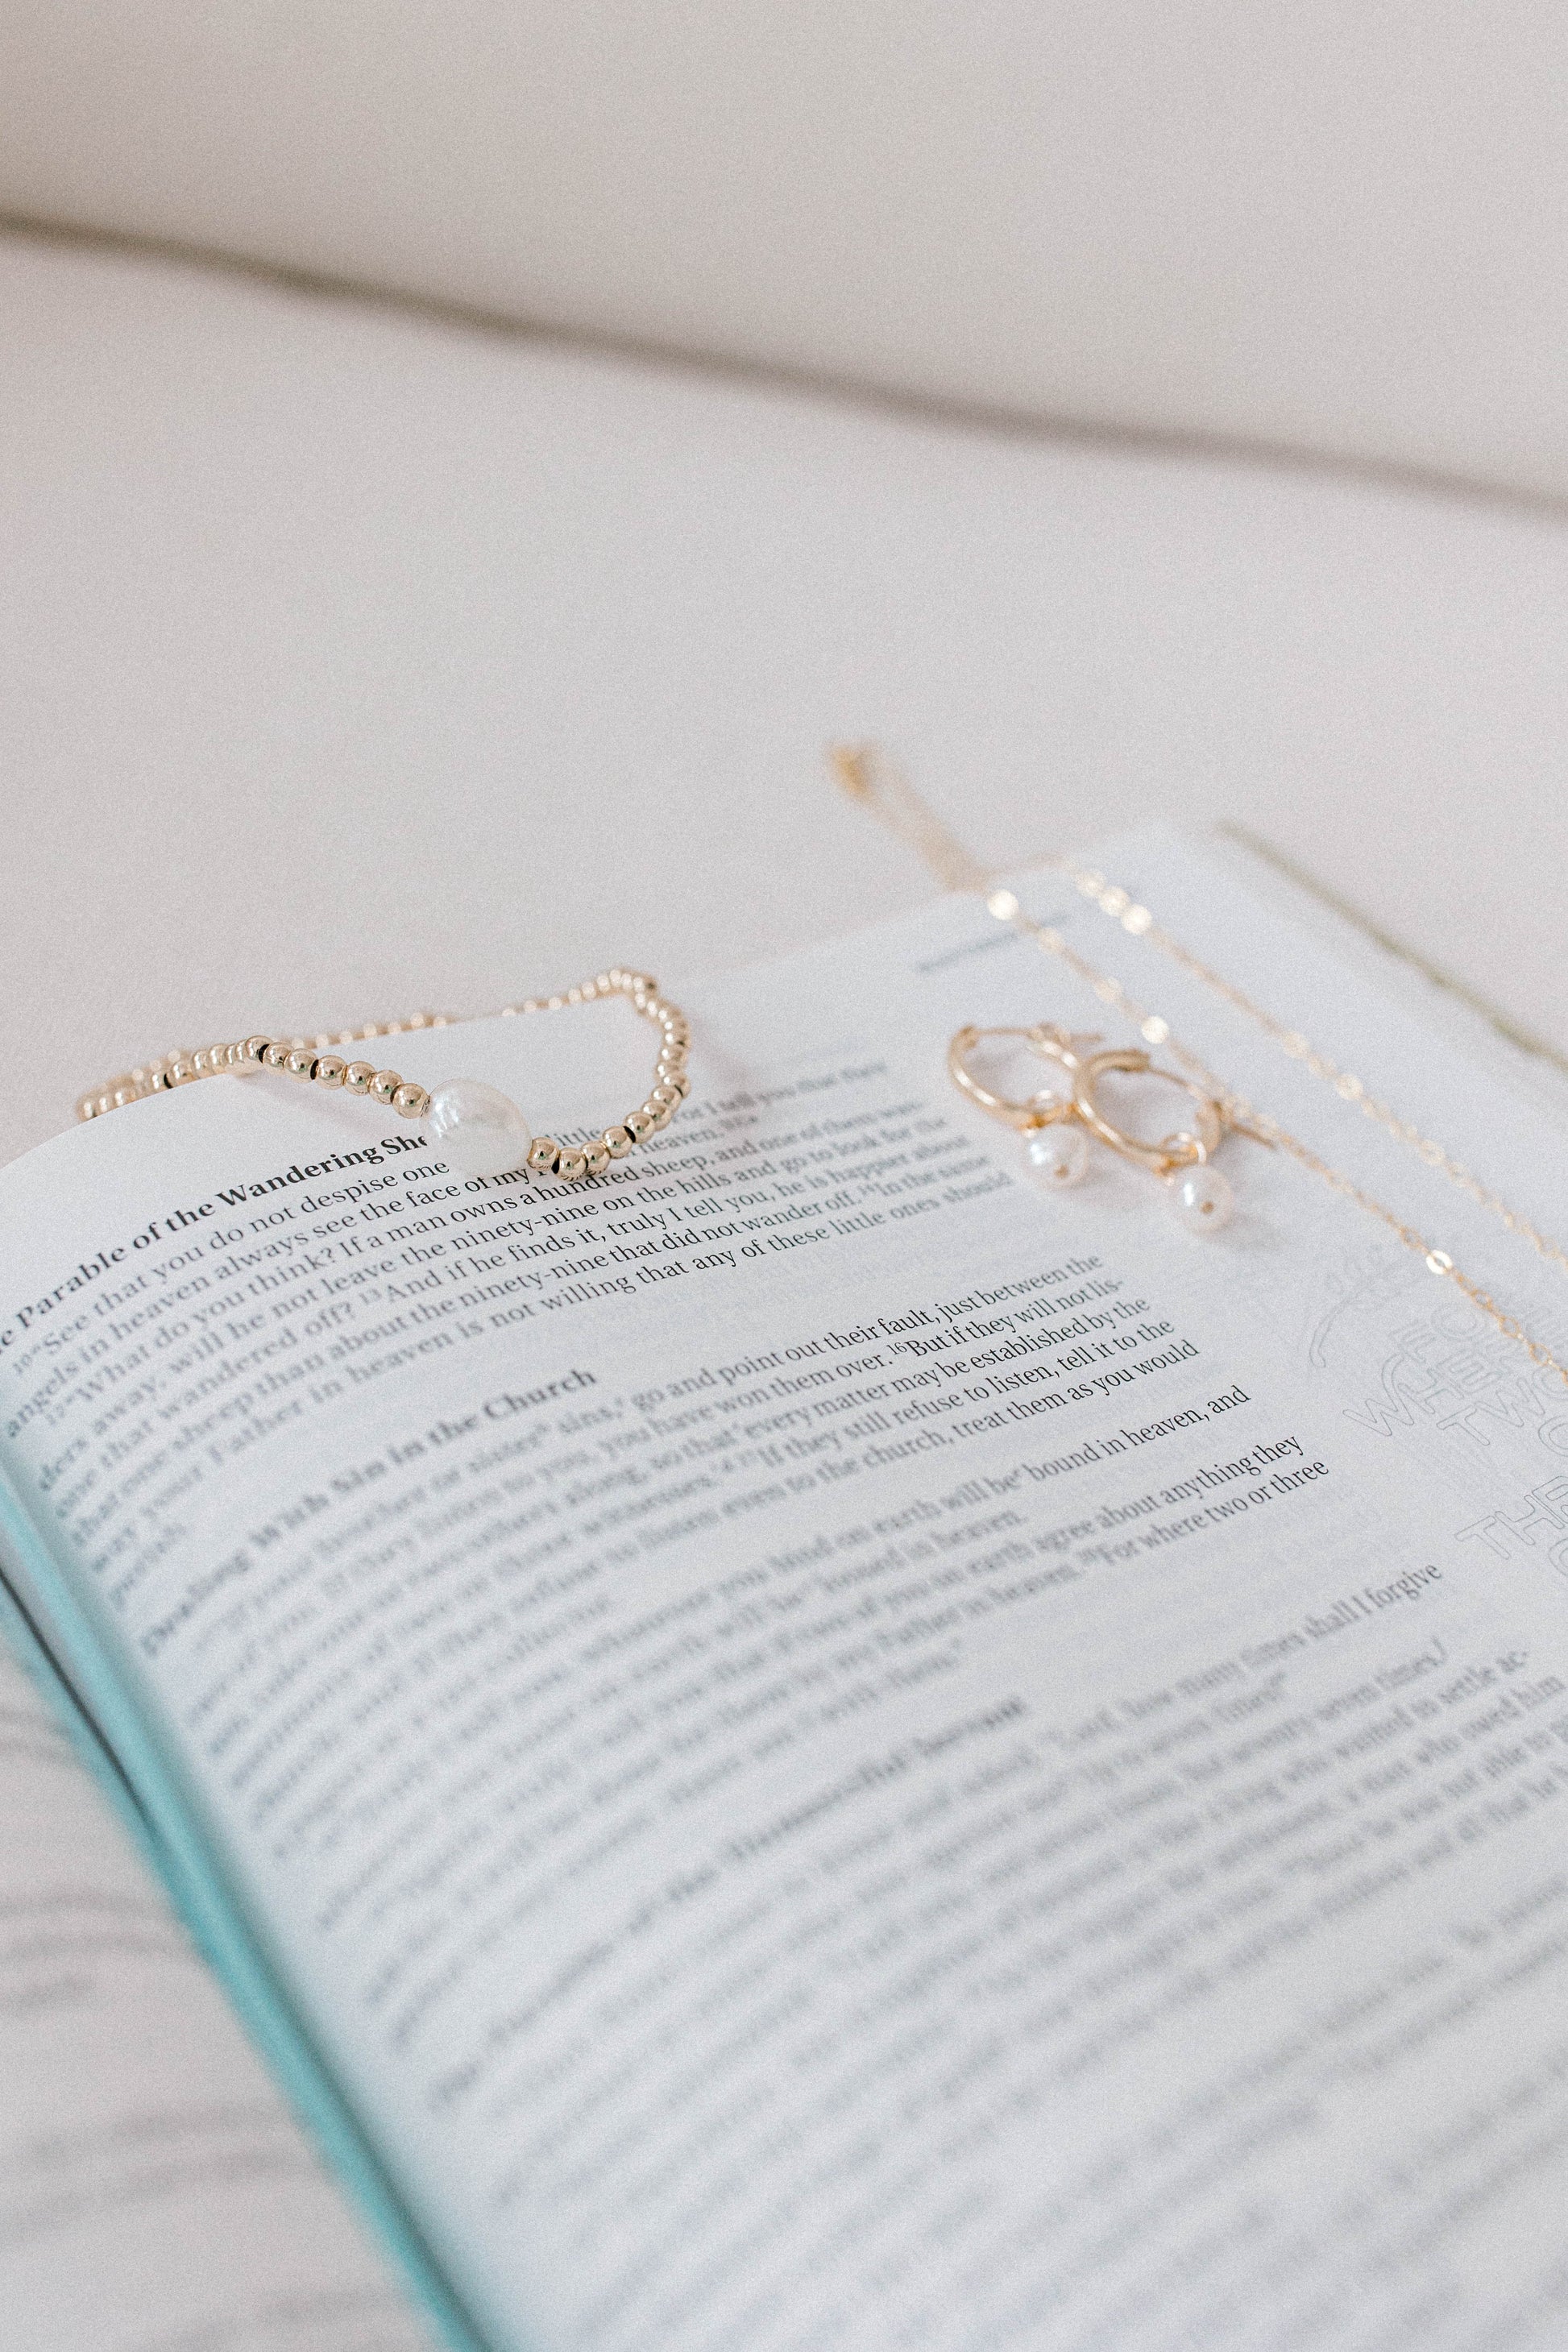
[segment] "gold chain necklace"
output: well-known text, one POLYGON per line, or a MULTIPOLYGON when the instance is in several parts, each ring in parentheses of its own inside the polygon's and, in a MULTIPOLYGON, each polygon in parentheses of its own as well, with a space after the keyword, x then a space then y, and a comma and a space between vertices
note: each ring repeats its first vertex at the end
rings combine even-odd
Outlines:
MULTIPOLYGON (((1416 1229, 1217 1076, 1175 1035, 1168 1021, 1138 1003, 1117 979, 1090 963, 1055 928, 1036 923, 935 816, 911 785, 867 747, 837 747, 829 754, 843 789, 914 847, 939 881, 952 890, 981 895, 990 913, 1074 972, 1098 997, 1131 1022, 1148 1044, 1164 1047, 1238 1122, 1249 1127, 1343 1198, 1373 1216, 1433 1273, 1455 1285, 1505 1338, 1523 1347, 1533 1362, 1568 1383, 1568 1367, 1416 1229)), ((1348 1102, 1357 1106, 1548 1258, 1568 1273, 1568 1255, 1449 1155, 1313 1047, 1300 1033, 1289 1030, 1187 950, 1126 892, 1087 867, 1060 857, 1050 862, 1067 871, 1085 896, 1131 934, 1147 939, 1191 975, 1214 989, 1348 1102)))
POLYGON ((1280 1050, 1400 1142, 1415 1150, 1425 1164, 1441 1174, 1564 1274, 1568 1274, 1568 1252, 1542 1233, 1436 1141, 1371 1091, 1360 1077, 1340 1067, 1301 1032, 1289 1027, 1208 966, 1157 922, 1148 908, 1132 901, 1130 893, 1067 855, 1052 861, 1073 880, 1082 895, 1125 930, 1144 940, 1261 1030, 1280 1050))

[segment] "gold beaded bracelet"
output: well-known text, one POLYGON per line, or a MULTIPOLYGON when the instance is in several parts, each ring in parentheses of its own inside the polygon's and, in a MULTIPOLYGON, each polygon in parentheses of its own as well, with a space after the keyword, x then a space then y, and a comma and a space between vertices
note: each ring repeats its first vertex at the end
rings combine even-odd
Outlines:
POLYGON ((662 1033, 653 1087, 642 1104, 583 1146, 563 1145, 551 1137, 531 1137, 521 1109, 498 1088, 478 1080, 456 1079, 432 1091, 362 1058, 349 1059, 339 1049, 377 1037, 453 1025, 452 1016, 419 1013, 410 1019, 311 1039, 253 1034, 242 1040, 168 1055, 121 1076, 80 1097, 76 1113, 82 1121, 206 1076, 268 1069, 371 1099, 408 1119, 427 1122, 431 1146, 466 1175, 496 1176, 522 1168, 570 1182, 595 1176, 667 1125, 690 1088, 687 1069, 690 1032, 681 1010, 659 994, 653 978, 616 967, 558 994, 500 1008, 504 1016, 560 1010, 618 993, 662 1033))

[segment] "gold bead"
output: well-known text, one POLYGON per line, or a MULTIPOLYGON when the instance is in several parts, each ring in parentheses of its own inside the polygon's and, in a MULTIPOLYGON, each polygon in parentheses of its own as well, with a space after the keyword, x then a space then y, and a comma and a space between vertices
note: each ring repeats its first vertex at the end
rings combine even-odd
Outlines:
MULTIPOLYGON (((346 1060, 327 1034, 274 1037, 255 1032, 242 1039, 177 1050, 78 1100, 77 1115, 86 1120, 110 1109, 216 1073, 267 1067, 358 1095, 367 1095, 410 1120, 427 1117, 431 1097, 424 1087, 367 1060, 346 1060)), ((661 994, 652 975, 614 965, 547 998, 529 998, 510 1012, 554 1010, 578 1006, 619 992, 660 1032, 651 1091, 638 1108, 583 1147, 563 1146, 550 1137, 537 1139, 527 1155, 531 1171, 558 1174, 567 1182, 599 1174, 648 1137, 663 1129, 691 1089, 687 1066, 691 1032, 683 1013, 661 994)), ((334 1043, 346 1050, 357 1040, 448 1025, 450 1016, 423 1011, 399 1021, 342 1032, 334 1043)), ((1310 1070, 1318 1061, 1300 1040, 1310 1070)))

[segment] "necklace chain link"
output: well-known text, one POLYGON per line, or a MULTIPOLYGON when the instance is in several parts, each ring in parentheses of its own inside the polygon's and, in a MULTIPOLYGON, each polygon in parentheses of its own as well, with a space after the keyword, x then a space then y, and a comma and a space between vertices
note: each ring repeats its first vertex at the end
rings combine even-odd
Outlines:
MULTIPOLYGON (((1429 1271, 1453 1284, 1504 1338, 1524 1349, 1533 1363, 1568 1384, 1568 1367, 1418 1230, 1220 1077, 1174 1034, 1168 1020, 1141 1004, 1119 981, 1087 960, 1053 927, 1036 923, 935 816, 910 783, 868 747, 834 747, 830 756, 843 788, 914 848, 938 880, 950 889, 981 895, 991 914, 1069 969, 1102 1002, 1123 1015, 1149 1045, 1163 1047, 1240 1123, 1247 1125, 1344 1199, 1376 1219, 1405 1249, 1421 1257, 1429 1271)), ((1500 1221, 1545 1259, 1568 1275, 1568 1255, 1444 1149, 1334 1062, 1214 971, 1155 920, 1152 911, 1102 875, 1065 856, 1046 862, 1068 875, 1083 896, 1131 936, 1141 937, 1266 1033, 1281 1049, 1500 1221)))
POLYGON ((1338 1066, 1300 1031, 1289 1027, 1239 988, 1217 973, 1156 921, 1148 908, 1131 900, 1129 893, 1068 856, 1054 862, 1071 877, 1082 895, 1125 930, 1142 938, 1260 1029, 1289 1057, 1300 1063, 1311 1076, 1331 1086, 1337 1094, 1451 1182, 1563 1273, 1568 1274, 1568 1254, 1436 1142, 1372 1091, 1360 1077, 1338 1066))

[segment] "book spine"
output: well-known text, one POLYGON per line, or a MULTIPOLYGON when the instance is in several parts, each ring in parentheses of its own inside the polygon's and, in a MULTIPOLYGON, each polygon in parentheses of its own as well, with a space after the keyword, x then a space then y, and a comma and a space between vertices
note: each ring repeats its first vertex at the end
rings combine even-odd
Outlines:
POLYGON ((0 1562, 8 1559, 21 1572, 0 1575, 0 1622, 52 1698, 68 1735, 133 1836, 330 2172, 353 2196, 451 2352, 495 2352, 446 2276, 385 2167, 337 2085, 321 2053, 268 1957, 264 1941, 211 1854, 184 1782, 150 1724, 121 1686, 88 1618, 7 1478, 0 1470, 0 1562), (52 1632, 48 1633, 23 1596, 37 1593, 52 1632))

